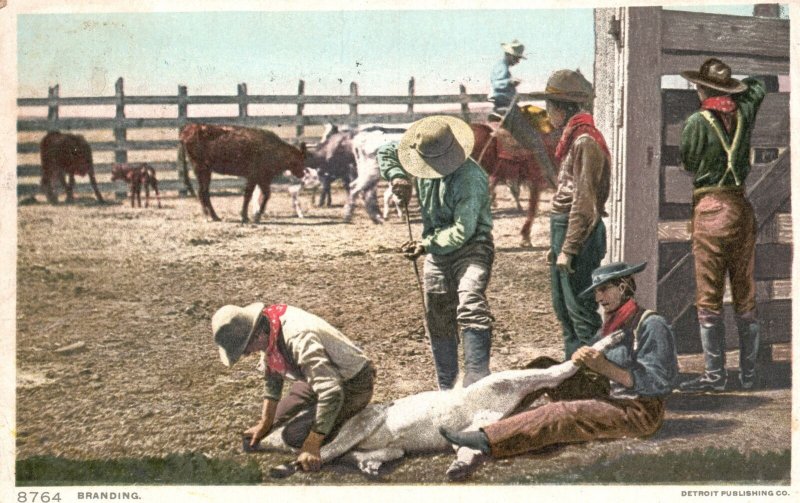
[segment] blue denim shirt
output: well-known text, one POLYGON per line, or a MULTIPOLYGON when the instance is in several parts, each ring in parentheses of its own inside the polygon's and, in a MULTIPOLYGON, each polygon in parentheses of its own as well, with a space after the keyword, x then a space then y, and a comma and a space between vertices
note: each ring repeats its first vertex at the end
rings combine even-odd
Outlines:
MULTIPOLYGON (((657 314, 652 314, 643 321, 638 336, 638 343, 634 351, 634 326, 624 328, 626 335, 620 344, 608 350, 605 355, 608 360, 631 373, 634 383, 632 388, 627 388, 611 380, 611 398, 663 397, 670 394, 676 384, 678 373, 677 352, 673 332, 663 317, 657 314)), ((601 337, 602 333, 598 331, 595 341, 601 337)))
POLYGON ((512 79, 508 63, 504 58, 493 66, 490 77, 492 91, 489 97, 494 99, 495 106, 502 107, 508 106, 516 93, 515 86, 512 85, 512 79))

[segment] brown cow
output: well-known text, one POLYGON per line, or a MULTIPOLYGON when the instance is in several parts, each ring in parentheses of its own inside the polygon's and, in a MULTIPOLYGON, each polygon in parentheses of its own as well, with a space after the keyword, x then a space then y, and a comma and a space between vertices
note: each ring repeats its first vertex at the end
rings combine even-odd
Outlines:
MULTIPOLYGON (((530 194, 526 218, 520 233, 522 237, 521 246, 526 247, 533 246, 530 239, 531 227, 536 214, 540 196, 540 191, 548 185, 541 168, 536 160, 534 153, 524 148, 504 129, 497 130, 486 124, 471 124, 475 139, 472 156, 489 174, 492 197, 494 197, 494 189, 500 181, 508 182, 519 208, 518 187, 520 182, 527 186, 530 194)), ((531 121, 538 121, 537 126, 548 154, 553 162, 555 149, 560 134, 552 128, 536 107, 531 107, 531 112, 525 112, 534 115, 531 121)))
POLYGON ((65 190, 67 203, 73 202, 73 192, 75 181, 75 175, 83 176, 88 175, 90 183, 99 202, 104 202, 97 186, 93 165, 91 148, 83 136, 79 135, 61 133, 57 131, 49 131, 41 141, 40 148, 41 167, 42 171, 41 186, 49 203, 54 204, 58 203, 58 198, 53 189, 53 179, 58 179, 65 190), (65 179, 65 173, 69 178, 69 184, 65 179))
MULTIPOLYGON (((259 208, 254 217, 255 222, 259 221, 264 211, 270 195, 270 185, 274 177, 287 169, 298 178, 303 178, 306 149, 303 142, 299 149, 281 140, 277 135, 269 131, 259 129, 234 126, 222 126, 190 123, 182 128, 179 136, 181 145, 193 166, 198 183, 198 194, 204 213, 215 221, 220 221, 211 204, 209 190, 212 171, 222 174, 244 177, 247 179, 241 215, 243 224, 249 221, 247 211, 254 190, 257 184, 262 192, 259 201, 259 208)), ((182 170, 187 171, 185 162, 182 170)))
POLYGON ((149 207, 149 190, 151 186, 154 189, 159 208, 161 208, 160 196, 159 194, 155 169, 147 163, 132 164, 118 163, 112 167, 112 174, 111 181, 124 180, 127 182, 130 191, 131 203, 131 207, 134 207, 134 197, 141 208, 141 189, 144 185, 146 198, 145 203, 145 207, 149 207))

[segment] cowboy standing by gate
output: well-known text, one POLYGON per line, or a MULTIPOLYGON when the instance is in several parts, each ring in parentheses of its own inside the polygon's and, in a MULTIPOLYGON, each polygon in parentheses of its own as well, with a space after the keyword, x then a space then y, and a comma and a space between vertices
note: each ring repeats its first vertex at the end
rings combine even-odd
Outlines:
POLYGON ((485 293, 490 279, 494 256, 494 249, 487 173, 469 156, 473 148, 474 138, 470 125, 451 116, 431 116, 415 122, 398 142, 392 142, 378 149, 377 156, 381 174, 390 184, 401 205, 406 206, 411 196, 412 187, 409 175, 415 176, 423 224, 422 239, 409 241, 400 248, 408 259, 413 260, 425 254, 424 271, 424 300, 427 324, 439 388, 444 390, 453 388, 458 374, 458 329, 460 324, 464 353, 464 387, 489 374, 492 316, 485 293))
POLYGON ((692 249, 695 260, 695 274, 697 286, 696 303, 702 345, 705 358, 705 372, 697 378, 680 384, 683 391, 723 391, 728 383, 725 367, 725 332, 722 310, 726 274, 730 278, 740 349, 740 382, 743 389, 751 389, 754 385, 759 343, 759 325, 756 315, 754 268, 756 225, 753 209, 745 194, 744 182, 750 170, 750 138, 758 109, 766 93, 764 83, 751 77, 740 81, 731 77, 731 68, 718 59, 712 58, 704 62, 699 71, 684 71, 680 75, 696 85, 702 109, 688 118, 682 133, 680 149, 683 167, 694 175, 692 234, 692 249))
POLYGON ((578 71, 560 70, 553 73, 548 80, 545 92, 533 95, 545 100, 548 117, 554 127, 564 129, 555 154, 559 169, 557 189, 552 201, 550 220, 551 247, 547 259, 550 266, 552 300, 555 313, 561 324, 567 360, 579 347, 588 345, 602 322, 597 310, 597 304, 592 297, 581 298, 577 295, 591 284, 591 272, 599 266, 606 253, 606 232, 602 217, 606 215, 604 206, 610 191, 610 153, 602 135, 594 125, 593 116, 583 108, 593 97, 592 85, 578 71))

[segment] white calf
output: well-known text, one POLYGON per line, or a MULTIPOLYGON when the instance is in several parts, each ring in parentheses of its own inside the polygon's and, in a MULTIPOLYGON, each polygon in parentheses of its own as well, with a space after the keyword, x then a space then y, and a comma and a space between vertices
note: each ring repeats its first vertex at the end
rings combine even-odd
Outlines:
POLYGON ((391 211, 391 206, 395 206, 394 207, 399 218, 403 218, 403 210, 401 207, 399 199, 393 194, 391 187, 387 187, 384 192, 383 201, 384 199, 383 211, 382 215, 384 220, 388 219, 391 211))
MULTIPOLYGON (((304 216, 299 198, 300 195, 304 190, 312 192, 312 202, 317 190, 321 185, 317 171, 307 166, 304 170, 304 175, 302 179, 295 178, 288 170, 282 174, 293 181, 287 189, 292 201, 292 206, 296 214, 300 218, 304 218, 304 216)), ((260 189, 256 186, 251 200, 257 209, 260 197, 260 189)))
MULTIPOLYGON (((466 388, 459 388, 446 391, 428 391, 402 398, 388 404, 371 404, 344 424, 335 439, 321 449, 322 463, 338 458, 355 463, 366 475, 376 475, 383 463, 400 458, 406 454, 446 450, 450 445, 439 433, 440 427, 458 431, 473 431, 509 415, 525 397, 537 390, 556 386, 576 373, 578 368, 571 360, 545 369, 510 370, 492 374, 466 388)), ((625 333, 617 331, 595 343, 594 348, 602 352, 622 341, 625 333)), ((266 447, 286 448, 281 438, 282 430, 271 433, 264 441, 266 447)), ((475 452, 461 448, 458 453, 460 460, 468 463, 475 452)))
POLYGON ((351 183, 348 201, 345 207, 345 222, 351 222, 356 203, 359 196, 364 199, 365 209, 374 223, 378 224, 383 222, 377 201, 377 186, 381 178, 376 153, 379 148, 390 141, 399 141, 406 128, 402 126, 388 128, 377 126, 365 126, 353 138, 352 142, 354 155, 356 160, 357 178, 351 183))

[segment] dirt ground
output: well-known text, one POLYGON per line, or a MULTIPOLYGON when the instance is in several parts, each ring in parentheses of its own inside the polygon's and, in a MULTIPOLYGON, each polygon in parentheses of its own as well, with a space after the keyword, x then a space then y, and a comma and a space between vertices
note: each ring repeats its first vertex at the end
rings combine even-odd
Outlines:
MULTIPOLYGON (((17 458, 46 455, 75 459, 135 458, 193 451, 242 462, 255 459, 264 470, 287 459, 286 454, 242 454, 239 433, 259 420, 263 385, 252 359, 227 369, 220 362, 209 331, 211 314, 224 303, 245 304, 256 301, 290 303, 318 314, 343 331, 369 354, 379 370, 374 401, 386 401, 435 387, 433 366, 421 323, 422 309, 412 265, 394 252, 407 237, 406 224, 395 216, 382 226, 372 225, 362 207, 351 225, 341 223, 343 193, 335 192, 333 209, 311 207, 306 197, 307 219, 294 217, 285 188, 277 187, 262 224, 239 224, 240 196, 211 197, 223 222, 207 222, 194 198, 166 197, 163 208, 131 209, 125 200, 99 206, 85 195, 74 205, 23 204, 18 208, 17 378, 17 458), (70 352, 55 351, 75 344, 84 345, 70 352)), ((743 451, 778 451, 791 446, 788 354, 784 351, 766 390, 709 396, 672 395, 664 428, 651 439, 592 443, 485 464, 469 481, 478 484, 504 483, 541 470, 565 469, 631 453, 654 453, 708 447, 735 447, 743 451)), ((548 192, 532 232, 535 248, 520 248, 518 233, 523 221, 504 188, 495 215, 496 260, 488 296, 496 318, 491 367, 495 371, 517 367, 540 354, 559 358, 563 351, 557 321, 552 313, 546 264, 548 192)), ((450 454, 415 456, 393 465, 381 478, 382 483, 441 484, 450 454)), ((373 484, 354 470, 326 467, 318 474, 299 474, 281 484, 373 484)), ((701 363, 697 356, 681 358, 682 371, 699 371, 701 363)), ((418 217, 412 220, 416 234, 422 229, 418 217)))

